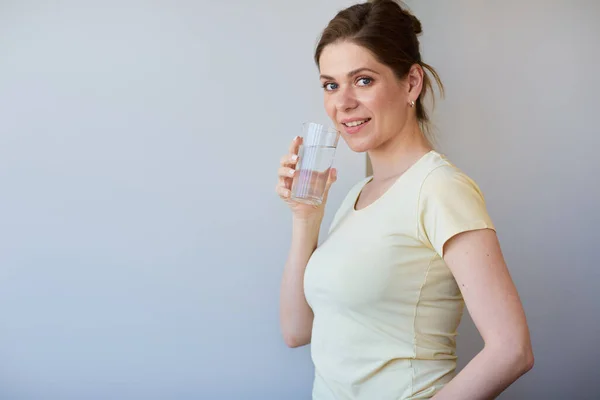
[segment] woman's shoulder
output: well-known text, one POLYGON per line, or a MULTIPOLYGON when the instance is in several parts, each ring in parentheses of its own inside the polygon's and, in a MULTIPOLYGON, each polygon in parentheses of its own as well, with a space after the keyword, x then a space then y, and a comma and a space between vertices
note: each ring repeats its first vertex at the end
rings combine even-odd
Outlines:
POLYGON ((480 188, 473 178, 460 168, 455 165, 448 157, 441 153, 432 151, 427 163, 421 184, 421 194, 446 195, 454 194, 468 188, 475 191, 480 195, 482 194, 480 188))
POLYGON ((418 216, 420 237, 442 256, 444 245, 448 239, 459 233, 470 230, 487 228, 494 229, 494 224, 488 212, 484 196, 477 183, 468 175, 442 155, 432 166, 423 180, 419 196, 418 216))

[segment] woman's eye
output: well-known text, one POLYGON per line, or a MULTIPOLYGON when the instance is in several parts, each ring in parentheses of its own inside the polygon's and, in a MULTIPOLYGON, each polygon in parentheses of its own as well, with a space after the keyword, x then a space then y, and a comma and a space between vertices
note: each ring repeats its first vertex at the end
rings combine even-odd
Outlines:
POLYGON ((367 77, 362 77, 364 78, 359 78, 358 81, 357 80, 359 86, 366 86, 371 84, 372 83, 372 79, 367 77))
POLYGON ((337 84, 335 83, 325 83, 323 86, 324 89, 328 91, 334 90, 337 89, 337 84))

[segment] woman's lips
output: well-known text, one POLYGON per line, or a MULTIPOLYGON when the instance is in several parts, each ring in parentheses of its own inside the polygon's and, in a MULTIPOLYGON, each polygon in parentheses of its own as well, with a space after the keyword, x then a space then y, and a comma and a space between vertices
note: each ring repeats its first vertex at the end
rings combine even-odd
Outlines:
POLYGON ((341 125, 343 126, 345 132, 349 134, 355 134, 361 130, 365 126, 370 122, 371 118, 368 118, 360 120, 357 119, 352 121, 344 122, 343 121, 341 125))

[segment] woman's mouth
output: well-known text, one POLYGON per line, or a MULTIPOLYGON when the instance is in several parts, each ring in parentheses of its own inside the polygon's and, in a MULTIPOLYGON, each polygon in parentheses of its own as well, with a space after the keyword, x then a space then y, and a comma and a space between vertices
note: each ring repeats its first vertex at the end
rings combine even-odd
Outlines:
POLYGON ((371 119, 372 118, 365 118, 367 119, 358 120, 342 123, 345 129, 344 130, 349 134, 353 134, 357 132, 365 126, 371 119))

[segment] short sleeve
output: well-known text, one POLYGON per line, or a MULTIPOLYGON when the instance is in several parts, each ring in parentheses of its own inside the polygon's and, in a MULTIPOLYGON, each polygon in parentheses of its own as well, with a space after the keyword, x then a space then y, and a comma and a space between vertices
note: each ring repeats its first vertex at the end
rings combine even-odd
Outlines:
POLYGON ((457 168, 451 165, 436 167, 423 181, 419 197, 418 226, 418 233, 420 240, 433 249, 442 257, 445 243, 454 236, 466 231, 489 228, 494 229, 493 223, 488 213, 483 194, 475 182, 457 168))

